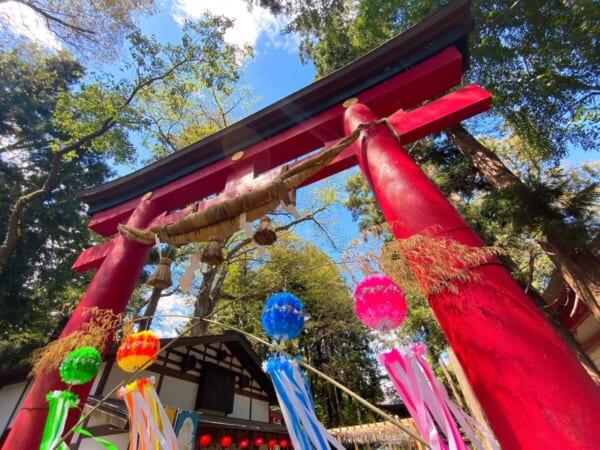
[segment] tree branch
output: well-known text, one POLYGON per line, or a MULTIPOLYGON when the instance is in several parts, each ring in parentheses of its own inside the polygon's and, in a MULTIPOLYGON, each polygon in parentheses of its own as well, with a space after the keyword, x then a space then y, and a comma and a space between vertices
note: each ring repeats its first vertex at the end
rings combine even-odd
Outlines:
MULTIPOLYGON (((4 267, 17 242, 20 229, 20 221, 25 208, 36 199, 49 193, 56 185, 59 173, 62 167, 62 157, 72 151, 78 152, 88 144, 105 134, 118 123, 119 114, 114 114, 104 119, 96 130, 85 135, 55 152, 53 157, 51 169, 42 186, 38 189, 21 196, 11 206, 4 239, 0 249, 0 270, 4 267)), ((194 61, 188 57, 170 66, 164 73, 139 81, 117 109, 119 113, 131 104, 139 92, 145 88, 170 76, 179 68, 185 64, 194 61)))
POLYGON ((84 37, 88 39, 92 38, 88 35, 94 35, 97 33, 91 30, 80 27, 71 23, 65 21, 56 16, 51 14, 40 7, 33 2, 26 0, 14 0, 31 9, 45 18, 48 25, 48 29, 54 34, 58 35, 58 33, 50 27, 50 23, 54 22, 65 28, 70 29, 84 37))

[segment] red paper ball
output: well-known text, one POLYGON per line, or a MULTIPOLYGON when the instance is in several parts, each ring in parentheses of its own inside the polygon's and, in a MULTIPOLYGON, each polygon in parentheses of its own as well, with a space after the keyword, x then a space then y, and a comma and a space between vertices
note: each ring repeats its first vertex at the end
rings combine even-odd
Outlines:
POLYGON ((210 445, 211 441, 211 435, 209 434, 204 434, 200 436, 199 441, 200 446, 204 447, 208 447, 210 445))
POLYGON ((277 441, 274 439, 272 439, 268 441, 268 444, 269 448, 273 448, 277 445, 277 441))
POLYGON ((389 278, 382 275, 372 275, 364 279, 358 284, 354 293, 355 303, 355 311, 359 319, 368 326, 379 331, 387 332, 397 328, 402 322, 406 316, 407 312, 406 300, 402 289, 389 278))
POLYGON ((224 447, 228 447, 231 445, 232 441, 232 440, 231 436, 223 436, 221 439, 221 446, 224 447))
POLYGON ((282 448, 286 448, 288 445, 288 441, 284 439, 280 441, 279 446, 282 448))
POLYGON ((247 438, 242 438, 239 442, 239 446, 242 448, 247 448, 249 445, 249 439, 247 438))
POLYGON ((160 347, 160 342, 158 337, 155 333, 148 331, 141 331, 143 332, 134 333, 125 338, 120 345, 117 352, 116 359, 119 366, 126 372, 134 372, 146 368, 156 361, 160 347))
POLYGON ((259 447, 263 445, 264 441, 265 440, 261 437, 257 437, 254 442, 255 446, 259 447))

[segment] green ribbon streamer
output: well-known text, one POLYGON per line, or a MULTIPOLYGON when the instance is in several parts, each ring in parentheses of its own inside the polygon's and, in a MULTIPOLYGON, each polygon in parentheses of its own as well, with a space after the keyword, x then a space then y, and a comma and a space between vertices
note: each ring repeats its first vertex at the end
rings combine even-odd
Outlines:
POLYGON ((118 450, 117 446, 116 446, 112 443, 109 441, 102 438, 96 437, 86 430, 78 427, 76 427, 72 429, 78 433, 82 435, 86 436, 94 440, 109 450, 118 450))
POLYGON ((76 407, 79 401, 78 395, 68 391, 52 391, 47 394, 46 399, 49 405, 48 415, 41 440, 40 450, 52 450, 56 449, 63 450, 68 450, 68 446, 63 442, 61 442, 61 436, 66 423, 68 411, 71 407, 76 407))

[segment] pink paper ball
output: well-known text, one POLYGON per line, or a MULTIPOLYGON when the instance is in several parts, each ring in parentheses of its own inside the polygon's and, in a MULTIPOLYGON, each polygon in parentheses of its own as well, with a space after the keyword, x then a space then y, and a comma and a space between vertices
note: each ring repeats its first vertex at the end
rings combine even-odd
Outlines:
POLYGON ((384 332, 390 331, 398 327, 402 322, 406 316, 407 310, 406 298, 401 288, 388 277, 381 275, 373 275, 363 279, 357 286, 354 293, 355 305, 355 312, 359 319, 368 326, 376 330, 384 332))

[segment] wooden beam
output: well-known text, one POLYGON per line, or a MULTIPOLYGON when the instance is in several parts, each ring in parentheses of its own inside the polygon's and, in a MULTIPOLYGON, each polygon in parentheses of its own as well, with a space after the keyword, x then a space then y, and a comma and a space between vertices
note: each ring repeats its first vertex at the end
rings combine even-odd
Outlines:
MULTIPOLYGON (((392 114, 389 118, 389 122, 395 129, 402 143, 406 144, 452 125, 489 109, 492 100, 490 93, 475 85, 470 85, 408 112, 401 110, 392 114)), ((247 190, 252 189, 252 184, 245 183, 238 185, 230 183, 231 188, 212 198, 204 201, 193 208, 188 208, 169 214, 164 214, 153 220, 152 225, 163 225, 174 222, 184 215, 189 213, 193 210, 200 210, 208 206, 240 194, 247 190)), ((305 186, 325 178, 356 165, 356 159, 351 149, 346 149, 335 160, 300 186, 305 186)), ((99 267, 110 246, 104 243, 102 248, 94 247, 83 251, 73 266, 73 270, 81 272, 99 267)), ((276 171, 260 174, 255 181, 265 182, 276 177, 276 171)), ((177 188, 173 187, 174 191, 185 188, 183 180, 177 188)), ((338 140, 325 143, 326 147, 335 144, 338 140)))
MULTIPOLYGON (((341 120, 344 110, 341 99, 340 103, 293 126, 275 135, 243 149, 243 158, 239 160, 227 157, 212 162, 205 167, 168 183, 152 191, 152 199, 161 203, 165 211, 183 208, 188 204, 222 191, 225 187, 226 181, 239 165, 253 164, 257 175, 293 160, 322 147, 323 143, 344 137, 341 120)), ((438 95, 450 89, 460 83, 462 72, 462 55, 453 47, 449 47, 415 66, 359 94, 359 100, 368 105, 382 118, 401 108, 409 108, 438 95)), ((103 236, 109 236, 116 233, 117 225, 127 219, 145 192, 140 192, 138 196, 113 207, 94 214, 89 225, 91 229, 103 236)), ((147 177, 151 177, 150 169, 143 169, 137 172, 148 171, 147 177)), ((291 110, 290 115, 302 113, 291 110)))
MULTIPOLYGON (((490 93, 475 85, 470 85, 408 112, 399 110, 389 116, 388 120, 395 130, 403 145, 413 142, 435 132, 440 131, 459 122, 489 109, 492 102, 492 97, 490 93)), ((326 167, 305 182, 300 186, 306 186, 356 165, 356 158, 351 149, 346 149, 326 167)), ((335 142, 326 144, 332 146, 335 142)))
POLYGON ((110 250, 113 244, 113 240, 109 240, 84 250, 80 254, 72 266, 71 269, 77 272, 82 273, 92 269, 95 269, 99 267, 110 250))

